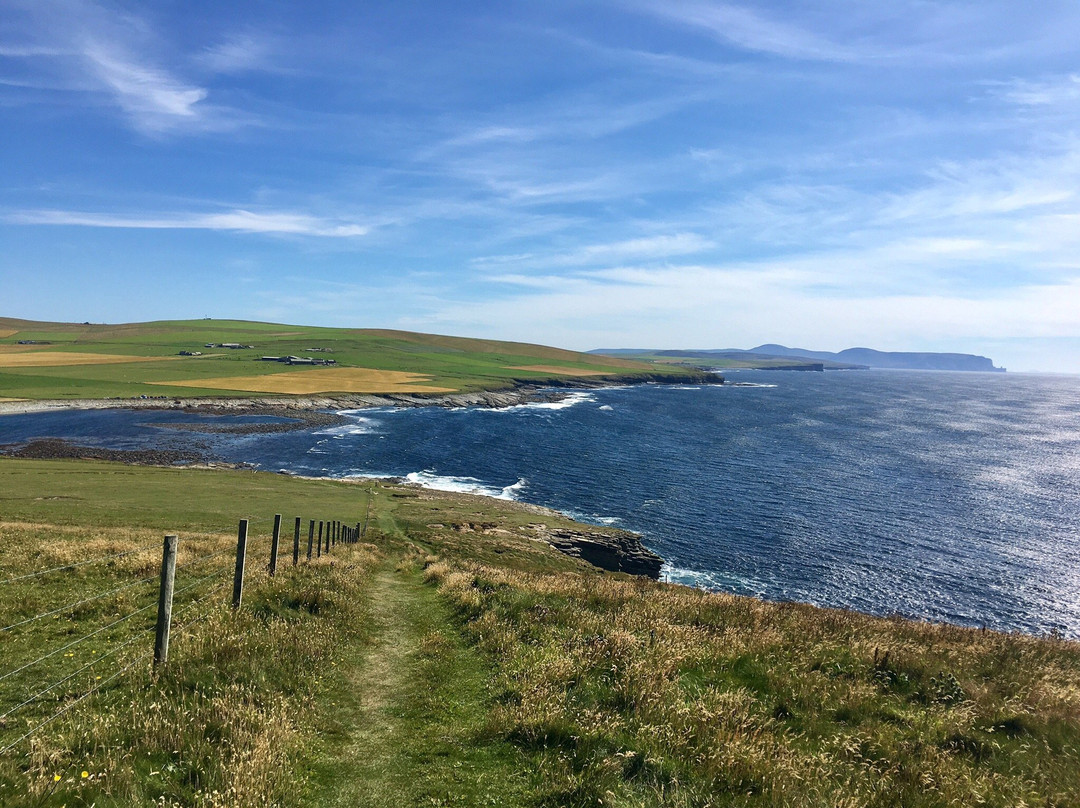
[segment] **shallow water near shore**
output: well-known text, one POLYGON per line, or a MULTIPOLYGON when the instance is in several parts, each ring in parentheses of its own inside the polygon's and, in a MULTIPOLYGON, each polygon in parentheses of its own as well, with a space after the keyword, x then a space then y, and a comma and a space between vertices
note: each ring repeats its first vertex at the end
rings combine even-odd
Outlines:
MULTIPOLYGON (((666 576, 674 581, 745 594, 993 628, 1080 637, 1080 378, 1026 375, 871 371, 844 373, 741 372, 728 375, 733 384, 717 387, 652 385, 576 392, 564 401, 500 409, 376 409, 347 411, 342 424, 271 434, 202 433, 168 428, 197 418, 180 412, 75 411, 0 417, 0 444, 55 436, 107 448, 201 448, 216 459, 311 476, 399 476, 427 486, 518 499, 558 509, 585 521, 634 529, 667 560, 666 576)), ((201 416, 213 424, 248 423, 251 416, 201 416)))

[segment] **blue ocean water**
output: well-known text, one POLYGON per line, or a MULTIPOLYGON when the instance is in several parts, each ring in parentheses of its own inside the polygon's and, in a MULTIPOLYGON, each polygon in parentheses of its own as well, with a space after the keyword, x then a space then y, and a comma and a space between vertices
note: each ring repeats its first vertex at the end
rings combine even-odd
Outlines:
POLYGON ((387 409, 348 411, 346 425, 274 434, 224 435, 172 431, 167 424, 194 420, 186 413, 109 411, 56 413, 0 418, 0 444, 48 435, 115 448, 204 446, 222 460, 251 462, 270 470, 317 476, 401 476, 425 485, 514 498, 562 510, 583 520, 635 530, 666 559, 665 576, 674 581, 750 595, 994 628, 1080 637, 1080 378, 1031 375, 870 371, 842 373, 741 372, 728 375, 734 385, 691 387, 654 385, 576 392, 567 401, 501 409, 387 409))

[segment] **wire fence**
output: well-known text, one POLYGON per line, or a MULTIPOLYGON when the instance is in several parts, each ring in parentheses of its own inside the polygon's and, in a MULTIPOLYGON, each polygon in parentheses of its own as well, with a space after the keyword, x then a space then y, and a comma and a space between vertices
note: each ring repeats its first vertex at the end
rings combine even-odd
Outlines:
MULTIPOLYGON (((159 539, 126 550, 8 577, 0 581, 0 604, 34 603, 19 587, 32 586, 39 597, 42 589, 64 594, 86 582, 71 576, 78 570, 103 564, 101 589, 33 614, 12 615, 0 631, 0 638, 4 638, 4 652, 0 657, 0 755, 4 755, 151 658, 154 670, 167 663, 168 636, 191 636, 199 625, 226 607, 225 590, 233 586, 232 608, 241 608, 247 553, 254 547, 247 538, 248 521, 240 520, 237 544, 177 562, 177 536, 165 536, 159 572, 114 585, 126 572, 116 567, 115 561, 163 546, 159 539), (177 587, 176 573, 183 574, 177 587)), ((340 545, 359 542, 366 532, 366 514, 363 523, 347 524, 337 520, 308 520, 307 554, 302 557, 303 520, 296 516, 293 527, 292 565, 307 564, 340 545), (314 544, 317 524, 318 546, 314 544)), ((263 569, 272 577, 277 571, 281 540, 281 515, 275 515, 268 562, 263 569)), ((254 548, 266 552, 263 540, 254 548)))

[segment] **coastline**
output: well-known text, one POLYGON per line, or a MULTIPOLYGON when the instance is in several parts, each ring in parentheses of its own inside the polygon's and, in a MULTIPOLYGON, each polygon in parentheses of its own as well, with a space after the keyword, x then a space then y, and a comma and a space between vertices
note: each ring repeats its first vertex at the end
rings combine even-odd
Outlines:
POLYGON ((570 393, 559 390, 578 390, 649 384, 724 384, 724 378, 717 374, 703 373, 698 376, 660 374, 596 378, 552 379, 540 382, 520 381, 506 389, 426 395, 418 394, 354 394, 342 393, 294 396, 183 397, 83 399, 0 400, 0 415, 28 414, 66 410, 127 409, 176 410, 238 414, 240 410, 248 414, 282 414, 317 411, 334 411, 388 407, 471 407, 500 408, 532 403, 556 402, 565 399, 570 393))
MULTIPOLYGON (((173 426, 200 431, 252 432, 285 431, 311 426, 313 422, 337 422, 340 411, 389 407, 478 407, 496 409, 535 403, 551 403, 565 400, 576 391, 649 384, 724 384, 723 376, 705 372, 697 378, 659 374, 654 378, 626 377, 595 379, 549 380, 542 384, 521 382, 511 389, 434 395, 396 394, 340 394, 320 396, 217 398, 161 398, 0 401, 0 415, 29 414, 73 410, 162 410, 239 415, 270 415, 294 419, 294 423, 241 425, 229 427, 210 427, 194 424, 173 426)), ((536 536, 563 554, 580 559, 600 569, 659 580, 665 559, 645 546, 640 534, 622 529, 600 527, 573 520, 579 527, 541 532, 536 536)), ((178 452, 162 450, 105 450, 56 439, 44 439, 20 447, 0 446, 0 455, 30 459, 65 459, 106 460, 136 465, 197 469, 202 468, 233 468, 254 470, 244 464, 218 463, 197 452, 178 452)), ((520 500, 507 500, 523 510, 535 513, 545 512, 571 519, 567 514, 520 500)), ((438 492, 439 496, 486 496, 482 494, 454 494, 403 481, 393 481, 400 485, 438 492)))

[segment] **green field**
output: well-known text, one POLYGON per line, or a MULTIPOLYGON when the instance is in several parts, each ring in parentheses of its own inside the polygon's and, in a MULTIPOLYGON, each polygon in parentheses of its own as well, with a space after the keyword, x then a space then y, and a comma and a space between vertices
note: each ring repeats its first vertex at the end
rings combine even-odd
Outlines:
POLYGON ((538 542, 537 525, 572 526, 557 514, 494 499, 368 482, 306 480, 264 473, 2 458, 0 462, 0 629, 46 614, 0 635, 0 749, 62 709, 62 715, 0 755, 0 803, 6 806, 143 805, 258 806, 821 806, 1080 806, 1080 643, 936 625, 715 594, 597 571, 538 542), (148 653, 162 534, 180 534, 179 617, 166 669, 152 674, 148 653), (367 522, 365 540, 291 567, 292 517, 367 522), (237 519, 252 520, 244 604, 236 613, 228 605, 237 519), (272 514, 283 513, 288 530, 278 576, 266 575, 272 514), (77 567, 65 565, 130 551, 118 559, 77 567), (18 706, 53 681, 47 697, 18 706), (11 671, 59 649, 21 674, 11 671))
POLYGON ((234 380, 292 373, 297 380, 295 394, 308 393, 303 379, 329 375, 318 392, 411 392, 410 384, 387 384, 384 373, 415 374, 412 383, 423 395, 427 389, 465 392, 508 389, 523 383, 576 380, 690 378, 693 372, 682 368, 659 368, 647 364, 534 345, 380 330, 327 328, 221 320, 169 321, 115 325, 46 323, 0 318, 0 399, 90 399, 148 397, 251 397, 253 391, 213 385, 234 380), (334 369, 294 366, 257 360, 264 355, 328 358, 337 362, 334 369), (242 349, 206 348, 207 343, 237 343, 255 347, 242 349), (203 356, 181 357, 179 351, 202 351, 203 356), (370 370, 370 383, 354 384, 370 370), (19 341, 35 341, 37 345, 18 345, 19 341), (342 379, 337 390, 333 378, 342 379))

